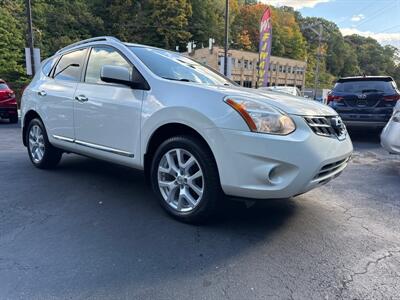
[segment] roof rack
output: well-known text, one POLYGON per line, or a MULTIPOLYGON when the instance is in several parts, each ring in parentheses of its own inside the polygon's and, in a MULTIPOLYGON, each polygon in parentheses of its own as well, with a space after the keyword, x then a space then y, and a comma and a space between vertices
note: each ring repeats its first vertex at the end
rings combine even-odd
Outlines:
POLYGON ((96 37, 83 40, 69 45, 57 51, 56 54, 60 53, 71 48, 88 43, 102 41, 112 41, 120 43, 122 42, 118 39, 114 37, 108 36, 99 36, 101 37, 96 37))

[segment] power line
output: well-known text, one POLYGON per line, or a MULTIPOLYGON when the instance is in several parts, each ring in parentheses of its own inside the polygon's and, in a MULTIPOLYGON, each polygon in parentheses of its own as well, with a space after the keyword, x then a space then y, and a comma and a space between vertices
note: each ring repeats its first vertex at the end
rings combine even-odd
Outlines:
MULTIPOLYGON (((369 3, 360 10, 353 15, 359 15, 365 11, 366 9, 371 7, 372 5, 373 4, 369 3)), ((347 19, 341 21, 337 23, 335 24, 338 25, 339 25, 349 20, 347 19)))
POLYGON ((355 28, 356 28, 369 22, 372 20, 376 19, 376 17, 382 15, 380 14, 385 13, 390 7, 390 9, 397 4, 397 0, 393 0, 395 1, 391 4, 387 6, 385 6, 381 9, 376 11, 370 16, 363 21, 359 22, 361 23, 356 24, 355 28))

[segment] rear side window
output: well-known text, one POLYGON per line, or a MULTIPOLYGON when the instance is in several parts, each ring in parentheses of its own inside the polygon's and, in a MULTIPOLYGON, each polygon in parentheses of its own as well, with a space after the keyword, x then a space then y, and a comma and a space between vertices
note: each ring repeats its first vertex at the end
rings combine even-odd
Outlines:
POLYGON ((338 82, 334 87, 334 91, 338 92, 351 93, 361 93, 382 92, 391 92, 394 90, 394 86, 393 81, 365 80, 361 80, 359 81, 338 82))
POLYGON ((8 85, 5 83, 0 83, 0 90, 7 90, 8 89, 8 85))
POLYGON ((75 82, 80 81, 81 72, 84 62, 86 54, 87 49, 82 49, 63 55, 56 67, 54 74, 54 78, 60 80, 71 81, 75 82))
POLYGON ((90 83, 105 84, 109 84, 102 81, 100 77, 101 71, 102 66, 107 65, 120 66, 128 68, 132 73, 132 68, 131 64, 127 62, 127 61, 119 52, 114 49, 110 47, 103 46, 101 47, 94 47, 91 52, 86 71, 85 82, 90 83))
POLYGON ((42 71, 44 75, 49 76, 52 69, 57 59, 58 58, 51 58, 45 62, 42 67, 42 71))

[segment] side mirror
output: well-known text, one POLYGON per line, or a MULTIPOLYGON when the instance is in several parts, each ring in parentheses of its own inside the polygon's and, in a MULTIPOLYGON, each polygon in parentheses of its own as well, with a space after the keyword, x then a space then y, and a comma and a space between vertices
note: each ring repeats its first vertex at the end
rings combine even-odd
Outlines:
POLYGON ((139 72, 133 67, 132 71, 128 68, 121 66, 108 65, 104 65, 101 69, 100 77, 102 81, 106 82, 126 85, 135 89, 149 90, 150 88, 145 80, 139 72))
POLYGON ((101 69, 101 73, 100 76, 102 81, 110 83, 124 84, 125 85, 131 86, 132 81, 130 72, 128 68, 120 66, 107 65, 103 65, 101 69))

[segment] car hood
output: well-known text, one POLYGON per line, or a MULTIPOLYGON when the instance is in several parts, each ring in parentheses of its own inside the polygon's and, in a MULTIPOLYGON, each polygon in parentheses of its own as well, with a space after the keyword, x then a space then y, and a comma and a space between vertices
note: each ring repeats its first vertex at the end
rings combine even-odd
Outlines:
POLYGON ((213 89, 229 97, 245 97, 270 104, 288 114, 304 116, 332 116, 338 113, 328 106, 312 100, 283 93, 271 91, 265 91, 233 86, 208 86, 208 88, 213 89))

